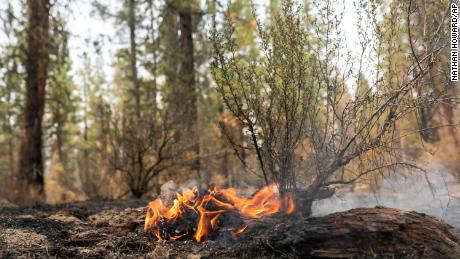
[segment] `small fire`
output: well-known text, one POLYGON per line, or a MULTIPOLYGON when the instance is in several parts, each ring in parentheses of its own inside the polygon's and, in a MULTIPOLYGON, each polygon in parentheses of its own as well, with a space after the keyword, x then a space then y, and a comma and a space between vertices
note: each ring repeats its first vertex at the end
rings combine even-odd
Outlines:
MULTIPOLYGON (((224 212, 232 210, 237 211, 242 217, 259 219, 258 218, 279 213, 289 214, 293 213, 295 209, 295 205, 292 193, 288 193, 281 198, 276 184, 272 184, 261 189, 251 198, 246 198, 238 196, 235 188, 221 189, 215 188, 208 191, 208 193, 201 198, 196 187, 192 189, 185 189, 180 193, 176 193, 176 198, 171 206, 165 205, 161 199, 157 199, 149 203, 147 210, 144 228, 145 231, 150 231, 160 240, 166 239, 175 240, 187 236, 192 235, 197 242, 202 242, 207 238, 209 234, 216 230, 218 224, 219 218, 224 212), (187 231, 169 237, 163 237, 160 233, 160 226, 161 222, 178 222, 186 212, 190 212, 195 213, 198 218, 193 234, 187 231), (210 211, 209 207, 218 208, 210 211)), ((231 231, 231 235, 235 239, 248 229, 248 225, 237 228, 231 231)))

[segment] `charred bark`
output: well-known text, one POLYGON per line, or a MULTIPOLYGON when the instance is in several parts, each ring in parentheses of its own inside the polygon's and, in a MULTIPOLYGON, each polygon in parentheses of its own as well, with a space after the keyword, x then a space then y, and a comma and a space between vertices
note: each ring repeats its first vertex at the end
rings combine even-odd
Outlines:
POLYGON ((259 223, 243 235, 251 241, 244 241, 221 253, 215 252, 209 257, 258 258, 264 257, 279 258, 460 258, 460 244, 458 238, 450 232, 452 227, 432 217, 420 213, 403 211, 389 208, 379 207, 375 208, 362 208, 331 214, 323 217, 298 219, 276 224, 272 222, 259 223))
MULTIPOLYGON (((222 225, 204 243, 200 244, 187 238, 175 241, 156 241, 143 231, 143 222, 145 217, 144 200, 127 200, 109 201, 105 200, 55 206, 37 206, 30 208, 0 207, 0 257, 12 258, 21 257, 43 258, 58 257, 124 258, 128 257, 153 258, 460 258, 459 238, 452 234, 450 226, 439 220, 423 214, 387 208, 361 208, 314 218, 294 217, 272 217, 245 221, 249 228, 236 239, 224 238, 222 234, 229 231, 222 225)), ((229 220, 223 216, 222 223, 229 224, 229 220)))
POLYGON ((335 188, 323 187, 318 187, 318 189, 313 190, 315 191, 309 190, 304 190, 306 191, 300 190, 296 191, 295 198, 296 196, 297 212, 300 214, 307 217, 311 215, 313 203, 314 201, 326 199, 332 197, 335 193, 336 189, 335 188))
POLYGON ((27 44, 27 56, 25 65, 27 74, 26 85, 23 132, 21 138, 20 151, 18 191, 20 189, 20 200, 31 199, 37 200, 44 197, 44 182, 43 175, 44 165, 42 155, 42 124, 44 111, 46 82, 49 57, 49 19, 50 5, 49 0, 27 0, 28 13, 27 44))

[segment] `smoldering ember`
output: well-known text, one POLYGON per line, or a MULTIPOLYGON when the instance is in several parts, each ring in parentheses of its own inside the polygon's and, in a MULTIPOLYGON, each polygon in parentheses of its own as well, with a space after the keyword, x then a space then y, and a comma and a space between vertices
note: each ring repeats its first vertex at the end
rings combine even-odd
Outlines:
POLYGON ((125 0, 52 1, 48 0, 0 0, 0 133, 0 258, 460 258, 460 113, 459 84, 451 79, 451 1, 379 0, 125 0))

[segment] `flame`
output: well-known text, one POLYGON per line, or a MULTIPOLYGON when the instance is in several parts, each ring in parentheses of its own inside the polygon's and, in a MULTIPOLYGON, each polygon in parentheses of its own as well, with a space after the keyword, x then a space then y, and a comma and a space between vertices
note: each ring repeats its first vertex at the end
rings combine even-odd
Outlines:
MULTIPOLYGON (((237 210, 242 217, 258 219, 262 217, 279 213, 290 214, 294 212, 295 206, 293 195, 289 193, 281 197, 275 184, 272 184, 261 189, 251 198, 239 197, 235 188, 221 189, 214 188, 208 191, 208 194, 200 197, 196 187, 192 189, 184 189, 181 193, 177 193, 175 199, 170 207, 166 206, 160 198, 156 199, 148 204, 144 228, 145 231, 150 231, 160 240, 166 239, 175 240, 193 234, 187 231, 172 237, 163 237, 160 232, 160 222, 163 220, 167 222, 174 222, 180 219, 187 210, 197 214, 198 220, 192 237, 198 242, 204 242, 211 232, 216 230, 219 218, 225 211, 232 210, 237 210), (211 202, 218 210, 211 210, 207 209, 211 202)), ((231 234, 233 238, 236 238, 248 229, 248 225, 232 230, 231 234)))
POLYGON ((169 239, 173 240, 176 240, 187 235, 188 235, 188 231, 185 231, 185 233, 174 236, 169 239))
POLYGON ((241 227, 231 232, 232 237, 233 239, 237 239, 239 235, 240 235, 248 228, 247 224, 246 226, 241 227))
POLYGON ((295 205, 294 198, 292 194, 293 193, 289 193, 283 198, 285 199, 284 202, 287 207, 286 208, 286 214, 292 214, 295 210, 295 205))

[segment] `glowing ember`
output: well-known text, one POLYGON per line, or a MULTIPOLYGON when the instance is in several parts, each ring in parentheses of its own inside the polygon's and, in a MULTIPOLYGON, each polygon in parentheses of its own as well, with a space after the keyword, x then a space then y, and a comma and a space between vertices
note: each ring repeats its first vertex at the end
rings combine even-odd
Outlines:
POLYGON ((244 226, 242 227, 237 229, 231 232, 232 236, 233 239, 237 239, 238 236, 246 230, 248 226, 244 226))
MULTIPOLYGON (((164 222, 178 222, 185 213, 191 212, 197 215, 197 222, 194 229, 193 238, 198 242, 202 242, 217 228, 219 217, 226 211, 235 210, 243 217, 250 218, 258 218, 279 213, 290 214, 294 212, 295 206, 292 192, 280 198, 277 186, 273 184, 260 189, 252 198, 239 197, 235 189, 231 188, 227 189, 215 189, 209 190, 208 194, 200 197, 196 188, 191 189, 184 189, 181 194, 177 193, 176 198, 170 207, 166 206, 161 199, 157 199, 149 203, 146 216, 144 228, 145 231, 151 231, 159 240, 166 239, 175 240, 193 234, 186 230, 173 236, 165 237, 160 234, 160 225, 164 222), (218 209, 212 210, 209 209, 211 206, 218 209)), ((235 239, 247 230, 248 226, 243 226, 234 229, 231 233, 232 237, 235 239)))

